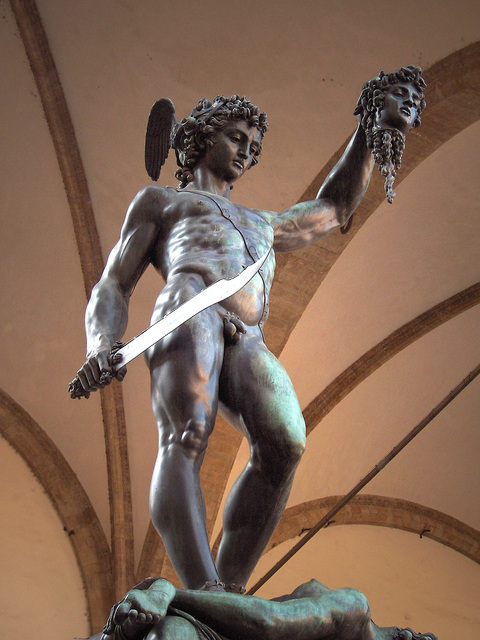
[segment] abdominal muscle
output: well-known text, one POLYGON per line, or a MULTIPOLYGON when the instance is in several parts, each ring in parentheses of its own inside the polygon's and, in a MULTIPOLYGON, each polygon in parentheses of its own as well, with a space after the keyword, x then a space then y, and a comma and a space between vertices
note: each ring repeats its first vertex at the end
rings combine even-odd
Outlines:
MULTIPOLYGON (((164 316, 195 296, 207 287, 221 279, 236 277, 245 267, 252 263, 251 257, 244 261, 234 260, 231 255, 215 256, 210 255, 206 252, 195 253, 195 261, 190 254, 188 260, 176 264, 169 272, 166 285, 158 297, 155 306, 152 323, 157 321, 164 316)), ((264 279, 260 274, 256 274, 240 291, 222 301, 218 306, 229 312, 238 316, 246 325, 253 326, 260 322, 264 309, 264 304, 268 298, 268 291, 271 283, 267 281, 267 291, 265 291, 264 279)))
MULTIPOLYGON (((157 299, 154 314, 156 320, 185 302, 210 285, 222 279, 230 279, 238 275, 271 247, 273 231, 263 219, 246 209, 231 208, 232 220, 227 220, 204 199, 195 201, 190 195, 184 207, 180 207, 172 212, 173 222, 164 240, 157 248, 153 263, 161 272, 167 284, 157 299)), ((260 273, 256 274, 241 290, 221 303, 222 308, 236 315, 247 325, 253 326, 260 323, 273 278, 275 263, 274 254, 272 250, 260 273)))

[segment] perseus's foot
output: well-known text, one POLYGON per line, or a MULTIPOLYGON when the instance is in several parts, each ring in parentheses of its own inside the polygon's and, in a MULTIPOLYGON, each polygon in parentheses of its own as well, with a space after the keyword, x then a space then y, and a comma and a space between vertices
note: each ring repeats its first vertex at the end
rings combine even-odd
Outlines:
POLYGON ((218 580, 214 579, 209 581, 208 581, 199 589, 203 591, 216 592, 225 592, 225 584, 218 580))
POLYGON ((246 588, 243 586, 232 582, 232 583, 225 585, 225 591, 229 592, 230 593, 234 593, 238 594, 243 595, 246 593, 246 588))

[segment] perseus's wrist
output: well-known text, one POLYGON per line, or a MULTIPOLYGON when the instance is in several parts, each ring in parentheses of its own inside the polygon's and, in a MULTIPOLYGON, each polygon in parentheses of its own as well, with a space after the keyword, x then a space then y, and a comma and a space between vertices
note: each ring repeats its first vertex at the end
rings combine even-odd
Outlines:
POLYGON ((87 358, 96 357, 100 352, 105 351, 110 351, 112 347, 113 341, 105 335, 100 335, 92 341, 89 341, 87 348, 87 358))

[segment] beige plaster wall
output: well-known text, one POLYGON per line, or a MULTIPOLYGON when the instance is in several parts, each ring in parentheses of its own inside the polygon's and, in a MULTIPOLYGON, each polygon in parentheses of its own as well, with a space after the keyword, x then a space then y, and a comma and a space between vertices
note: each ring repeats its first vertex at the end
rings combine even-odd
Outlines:
POLYGON ((37 640, 70 640, 88 637, 88 622, 84 589, 75 556, 66 532, 52 505, 35 478, 20 457, 4 439, 0 437, 0 485, 5 489, 0 496, 0 570, 0 599, 2 610, 0 624, 0 637, 4 640, 15 640, 22 638, 37 640))
MULTIPOLYGON (((417 631, 434 633, 442 640, 478 640, 480 632, 480 610, 478 606, 478 595, 480 591, 480 566, 450 549, 427 538, 393 529, 361 525, 333 526, 321 531, 268 582, 259 590, 258 595, 268 598, 288 593, 301 583, 314 577, 331 588, 356 587, 367 595, 374 620, 379 626, 393 626, 410 627, 417 631)), ((298 539, 294 539, 281 544, 262 558, 253 576, 252 583, 266 572, 298 539)))

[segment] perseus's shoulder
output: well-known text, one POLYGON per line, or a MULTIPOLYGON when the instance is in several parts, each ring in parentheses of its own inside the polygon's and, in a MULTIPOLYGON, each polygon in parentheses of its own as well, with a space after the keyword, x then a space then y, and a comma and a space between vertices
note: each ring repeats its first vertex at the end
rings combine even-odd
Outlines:
POLYGON ((131 206, 138 208, 150 209, 156 211, 160 208, 163 208, 175 201, 178 196, 178 192, 174 188, 155 185, 148 185, 139 191, 134 198, 131 206))
POLYGON ((155 185, 148 185, 140 190, 133 199, 127 211, 125 221, 125 225, 130 226, 136 226, 147 223, 158 223, 160 218, 168 207, 174 202, 177 196, 176 190, 170 187, 166 187, 155 185))

